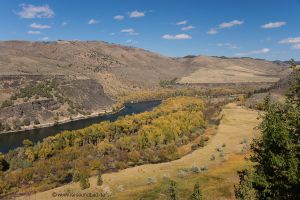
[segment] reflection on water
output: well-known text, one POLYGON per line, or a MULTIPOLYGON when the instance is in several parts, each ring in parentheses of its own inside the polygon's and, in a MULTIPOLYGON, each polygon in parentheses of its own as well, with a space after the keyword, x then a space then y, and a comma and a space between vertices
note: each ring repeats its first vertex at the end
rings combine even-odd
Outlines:
POLYGON ((5 153, 12 149, 23 145, 22 144, 23 140, 28 139, 34 142, 40 141, 44 138, 58 133, 65 130, 75 130, 80 129, 105 120, 114 121, 120 116, 129 115, 135 113, 139 113, 150 110, 160 104, 160 101, 147 101, 149 102, 132 103, 126 104, 124 109, 118 113, 105 115, 103 116, 99 116, 81 120, 69 122, 64 124, 60 124, 50 127, 43 128, 14 133, 9 133, 0 135, 0 152, 5 153))

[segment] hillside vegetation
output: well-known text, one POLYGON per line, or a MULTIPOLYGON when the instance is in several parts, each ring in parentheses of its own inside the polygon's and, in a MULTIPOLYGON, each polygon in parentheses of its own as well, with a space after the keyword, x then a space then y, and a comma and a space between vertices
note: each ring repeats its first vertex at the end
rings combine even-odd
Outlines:
MULTIPOLYGON (((243 158, 248 154, 249 144, 252 138, 256 136, 257 132, 253 128, 259 124, 258 115, 256 111, 239 106, 235 102, 225 106, 220 114, 222 118, 218 127, 208 127, 205 131, 203 136, 211 137, 204 146, 177 160, 163 163, 147 164, 129 168, 115 172, 102 174, 103 185, 98 185, 98 176, 94 176, 89 179, 90 188, 82 190, 79 182, 72 183, 50 190, 27 196, 22 196, 16 199, 25 200, 43 199, 48 200, 53 199, 52 193, 66 195, 61 199, 69 200, 74 198, 65 194, 103 193, 111 199, 133 200, 144 199, 154 200, 159 199, 164 200, 168 199, 169 194, 170 180, 176 181, 176 187, 175 192, 178 199, 189 199, 192 193, 194 185, 199 180, 204 200, 224 199, 225 200, 234 199, 234 189, 233 185, 238 183, 238 177, 236 171, 246 167, 250 167, 252 165, 243 158)), ((185 145, 179 148, 191 148, 192 145, 185 145)), ((87 199, 83 197, 79 197, 74 199, 82 200, 87 199)), ((94 200, 98 198, 90 198, 94 200)))
POLYGON ((125 117, 113 122, 102 122, 80 130, 72 131, 66 131, 51 137, 45 138, 42 142, 35 144, 27 140, 24 141, 24 147, 19 148, 8 153, 3 157, 4 161, 9 164, 9 169, 2 167, 2 172, 0 174, 0 190, 1 196, 8 194, 17 193, 42 191, 48 189, 73 181, 77 181, 94 174, 101 173, 112 170, 123 169, 130 166, 174 160, 182 156, 178 150, 179 147, 188 143, 201 135, 205 131, 206 123, 203 114, 205 107, 203 101, 194 97, 175 97, 165 101, 158 107, 152 111, 125 117))

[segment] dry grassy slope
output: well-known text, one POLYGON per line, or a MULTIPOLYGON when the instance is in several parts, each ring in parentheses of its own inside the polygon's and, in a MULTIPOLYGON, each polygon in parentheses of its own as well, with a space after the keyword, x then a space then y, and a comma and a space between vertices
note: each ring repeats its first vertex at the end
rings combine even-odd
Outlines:
POLYGON ((96 41, 85 42, 77 41, 61 41, 44 43, 38 42, 14 41, 5 41, 0 43, 0 74, 60 74, 91 77, 101 81, 107 91, 111 93, 115 92, 121 87, 113 87, 114 84, 122 86, 124 91, 129 91, 135 88, 141 88, 157 86, 159 81, 168 79, 179 78, 181 83, 202 83, 206 82, 210 83, 221 82, 272 82, 276 81, 278 77, 285 74, 286 66, 266 61, 247 58, 222 58, 201 56, 193 57, 188 57, 176 59, 167 57, 141 49, 128 47, 96 41))
POLYGON ((274 63, 268 61, 249 58, 242 58, 208 57, 199 56, 188 60, 180 59, 180 60, 193 68, 194 72, 186 76, 183 76, 179 82, 184 83, 229 83, 252 82, 274 82, 278 81, 280 77, 286 76, 290 71, 285 64, 274 63))
MULTIPOLYGON (((237 181, 236 168, 245 165, 245 161, 235 162, 231 158, 240 154, 245 144, 240 144, 242 140, 246 139, 249 143, 257 133, 254 129, 258 124, 258 115, 257 111, 252 110, 232 104, 228 104, 223 110, 223 116, 215 136, 210 139, 208 144, 203 148, 196 150, 190 154, 181 158, 181 159, 165 163, 155 164, 148 164, 136 167, 126 169, 116 173, 103 174, 104 185, 101 187, 109 186, 113 193, 112 199, 119 199, 126 200, 141 199, 141 197, 155 186, 159 187, 163 179, 163 175, 167 174, 178 182, 180 186, 185 185, 191 190, 195 181, 194 179, 199 178, 208 183, 202 185, 206 199, 221 199, 220 193, 216 192, 217 188, 220 188, 226 184, 228 192, 232 195, 233 186, 237 181), (195 177, 195 175, 190 175, 183 178, 178 178, 178 169, 187 168, 191 168, 193 165, 198 166, 208 166, 208 172, 199 174, 195 177), (215 149, 221 146, 226 143, 224 150, 225 157, 229 157, 229 161, 225 161, 219 157, 219 152, 215 149), (147 185, 147 177, 155 178, 158 182, 153 185, 147 185), (121 192, 116 191, 119 185, 123 185, 125 190, 121 192), (212 161, 209 159, 213 153, 216 157, 216 160, 212 161)), ((100 187, 96 185, 96 177, 90 178, 91 188, 81 191, 78 183, 73 183, 57 188, 30 196, 23 196, 16 199, 43 199, 45 200, 52 199, 52 193, 71 192, 77 193, 88 192, 97 192, 101 191, 100 187)), ((148 199, 167 199, 163 196, 160 198, 145 198, 148 199)), ((60 199, 75 199, 70 197, 60 199)), ((77 199, 86 199, 84 198, 74 198, 77 199)), ((223 199, 232 199, 231 197, 223 199)))

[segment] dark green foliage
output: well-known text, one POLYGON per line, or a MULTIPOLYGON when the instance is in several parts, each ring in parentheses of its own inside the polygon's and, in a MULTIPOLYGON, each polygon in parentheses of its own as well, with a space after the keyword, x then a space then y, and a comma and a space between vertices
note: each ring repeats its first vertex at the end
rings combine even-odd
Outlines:
POLYGON ((176 82, 177 78, 174 78, 170 80, 160 80, 159 85, 164 88, 167 87, 171 86, 172 85, 176 84, 176 82))
POLYGON ((5 171, 9 169, 9 164, 5 159, 3 154, 1 152, 0 154, 0 171, 5 171))
POLYGON ((2 108, 8 107, 13 105, 13 101, 11 100, 6 100, 2 102, 1 107, 2 108))
POLYGON ((201 200, 203 199, 202 192, 200 188, 200 184, 199 181, 197 181, 194 186, 194 188, 193 192, 190 197, 190 200, 201 200))
MULTIPOLYGON (((251 147, 253 153, 250 160, 255 163, 252 178, 247 173, 241 177, 246 180, 251 180, 254 189, 255 189, 259 199, 289 200, 300 199, 300 194, 299 190, 300 186, 300 118, 300 71, 296 68, 295 63, 292 62, 292 67, 295 74, 295 79, 293 82, 287 95, 286 101, 284 105, 272 104, 270 102, 270 96, 267 97, 265 101, 264 108, 265 113, 263 117, 263 120, 259 127, 262 133, 262 136, 254 141, 251 147), (249 176, 246 178, 244 176, 249 176)), ((241 185, 239 188, 248 187, 242 185, 248 182, 240 181, 241 185)))
POLYGON ((19 93, 15 94, 16 97, 23 98, 29 98, 33 97, 38 96, 49 98, 52 98, 52 94, 51 93, 53 88, 51 84, 47 82, 43 83, 32 84, 28 85, 23 88, 20 89, 19 93))
POLYGON ((177 197, 177 193, 176 182, 172 180, 171 179, 168 191, 168 200, 175 200, 179 199, 177 197))
POLYGON ((81 189, 83 190, 89 188, 90 186, 89 180, 87 175, 82 174, 80 177, 80 181, 79 179, 81 189))
POLYGON ((253 188, 251 180, 250 173, 248 170, 241 170, 243 171, 238 171, 239 179, 239 185, 235 186, 237 185, 233 186, 235 187, 235 195, 236 199, 241 200, 255 200, 256 198, 255 190, 253 188))

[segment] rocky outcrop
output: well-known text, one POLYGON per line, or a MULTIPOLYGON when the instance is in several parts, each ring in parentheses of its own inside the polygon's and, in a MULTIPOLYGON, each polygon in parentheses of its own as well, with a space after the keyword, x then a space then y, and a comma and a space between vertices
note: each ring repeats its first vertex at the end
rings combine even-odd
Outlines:
POLYGON ((85 110, 90 111, 94 111, 92 110, 110 106, 113 102, 104 92, 102 85, 97 82, 96 80, 88 79, 75 79, 77 80, 72 80, 64 84, 59 86, 61 92, 64 96, 65 97, 69 99, 73 102, 78 106, 85 110))

